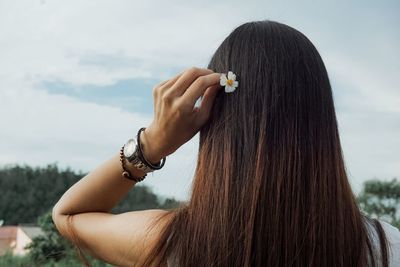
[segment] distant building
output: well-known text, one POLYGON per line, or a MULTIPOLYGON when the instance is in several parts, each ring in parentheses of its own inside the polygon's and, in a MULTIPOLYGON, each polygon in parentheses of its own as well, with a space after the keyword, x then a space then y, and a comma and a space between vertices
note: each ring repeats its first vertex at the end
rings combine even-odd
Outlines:
POLYGON ((20 225, 16 226, 0 226, 0 256, 5 254, 7 250, 11 250, 14 255, 24 255, 29 251, 24 249, 24 247, 31 243, 33 238, 39 235, 42 235, 43 233, 40 228, 40 227, 32 225, 20 225))

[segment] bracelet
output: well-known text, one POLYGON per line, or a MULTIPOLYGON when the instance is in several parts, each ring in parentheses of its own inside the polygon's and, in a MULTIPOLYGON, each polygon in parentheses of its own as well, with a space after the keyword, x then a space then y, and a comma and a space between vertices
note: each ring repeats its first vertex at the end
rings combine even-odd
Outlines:
POLYGON ((125 166, 124 155, 123 153, 125 144, 124 146, 121 147, 120 152, 120 160, 123 171, 122 173, 122 177, 136 182, 140 182, 144 180, 144 179, 147 175, 148 174, 144 174, 144 176, 140 177, 134 177, 125 166))
POLYGON ((140 133, 146 129, 146 127, 141 127, 143 128, 140 128, 137 134, 137 143, 139 150, 138 149, 140 159, 142 160, 144 164, 153 170, 157 170, 161 169, 164 165, 166 160, 166 157, 165 157, 156 165, 151 164, 144 156, 143 153, 143 149, 141 145, 140 138, 140 133))

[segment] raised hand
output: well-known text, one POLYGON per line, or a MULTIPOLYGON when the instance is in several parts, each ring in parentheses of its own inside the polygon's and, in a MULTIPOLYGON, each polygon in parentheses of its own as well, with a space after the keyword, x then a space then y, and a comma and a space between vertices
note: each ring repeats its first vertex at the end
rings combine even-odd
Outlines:
POLYGON ((141 141, 143 144, 144 155, 150 162, 155 163, 159 162, 162 158, 171 154, 195 135, 209 118, 211 108, 218 91, 221 87, 219 83, 221 74, 213 72, 212 70, 193 67, 166 81, 160 83, 153 88, 154 107, 155 115, 151 123, 141 135, 141 141), (200 107, 195 107, 196 100, 203 95, 200 107))

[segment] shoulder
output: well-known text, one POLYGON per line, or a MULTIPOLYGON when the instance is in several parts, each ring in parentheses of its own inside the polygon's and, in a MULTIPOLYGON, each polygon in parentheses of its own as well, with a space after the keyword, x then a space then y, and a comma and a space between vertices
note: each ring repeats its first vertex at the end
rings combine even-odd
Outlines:
POLYGON ((378 220, 381 224, 390 243, 395 244, 400 244, 400 230, 394 226, 382 220, 378 220))
MULTIPOLYGON (((378 221, 379 221, 385 233, 388 243, 389 249, 390 265, 388 266, 400 266, 400 230, 394 226, 383 220, 379 219, 378 221)), ((375 237, 376 239, 377 238, 376 234, 375 233, 375 237)), ((378 243, 377 239, 374 241, 378 243)))

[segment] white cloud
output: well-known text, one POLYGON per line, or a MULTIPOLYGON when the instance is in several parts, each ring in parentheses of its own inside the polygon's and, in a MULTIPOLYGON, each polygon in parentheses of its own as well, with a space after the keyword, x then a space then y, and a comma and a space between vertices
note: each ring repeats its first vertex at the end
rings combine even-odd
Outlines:
POLYGON ((349 55, 345 56, 332 53, 324 58, 328 69, 333 78, 341 81, 346 88, 341 88, 341 90, 353 90, 350 94, 354 96, 353 102, 347 102, 348 105, 352 105, 358 109, 352 109, 355 111, 360 108, 364 111, 373 112, 392 112, 400 116, 400 90, 398 90, 398 72, 396 69, 397 62, 389 65, 382 62, 381 64, 370 64, 374 61, 371 54, 372 61, 367 65, 362 63, 362 59, 349 55))
POLYGON ((366 113, 362 112, 340 113, 338 115, 342 146, 349 177, 355 191, 360 191, 363 181, 374 178, 387 180, 395 177, 400 178, 399 172, 400 160, 397 148, 400 148, 400 120, 398 114, 380 112, 376 113, 372 112, 366 113))
MULTIPOLYGON (((1 112, 0 121, 3 126, 0 132, 0 164, 17 163, 43 166, 49 163, 58 162, 60 167, 64 168, 70 166, 77 170, 88 172, 116 153, 127 139, 133 137, 140 127, 149 125, 151 117, 145 114, 139 114, 124 112, 120 109, 102 106, 96 104, 81 102, 79 100, 62 95, 50 95, 41 90, 32 90, 28 84, 26 88, 11 84, 17 90, 0 90, 0 108, 1 112)), ((194 171, 194 160, 197 144, 194 139, 179 149, 177 153, 168 158, 168 164, 163 169, 146 179, 143 183, 153 187, 156 192, 164 195, 175 196, 181 199, 186 198, 191 179, 191 167, 194 171)))
MULTIPOLYGON (((54 81, 67 83, 71 85, 109 85, 125 79, 156 77, 165 80, 172 75, 171 71, 195 65, 205 65, 211 52, 231 28, 227 18, 224 23, 218 23, 221 18, 215 3, 215 11, 205 6, 186 6, 180 3, 128 1, 2 1, 0 11, 0 78, 0 122, 4 127, 0 134, 4 141, 0 143, 0 163, 24 162, 35 165, 43 165, 57 160, 61 166, 67 166, 88 171, 107 158, 138 128, 149 124, 151 119, 142 114, 127 113, 117 109, 85 102, 62 95, 51 95, 40 89, 42 81, 54 81)), ((180 181, 189 187, 191 173, 179 168, 186 163, 194 169, 193 159, 197 150, 196 145, 193 141, 183 147, 167 161, 169 166, 144 183, 154 184, 154 189, 158 192, 183 198, 187 196, 186 191, 174 186, 180 181), (167 175, 161 179, 156 179, 160 175, 167 175)))
POLYGON ((148 77, 157 71, 156 76, 169 77, 171 73, 166 69, 172 66, 189 67, 189 64, 205 64, 205 57, 210 51, 209 46, 217 44, 224 35, 222 30, 225 24, 217 23, 220 19, 217 11, 204 7, 196 7, 197 10, 189 9, 183 5, 159 1, 144 3, 137 1, 41 1, 8 1, 0 11, 1 53, 2 62, 0 66, 0 72, 20 79, 22 74, 38 80, 55 78, 73 84, 95 84, 100 85, 109 84, 121 79, 140 77, 148 77), (110 70, 102 65, 84 65, 79 62, 89 54, 112 55, 118 54, 141 62, 136 68, 118 68, 110 70), (208 31, 211 27, 216 31, 208 31), (202 18, 207 13, 207 19, 202 18), (209 42, 216 39, 218 42, 209 42))
MULTIPOLYGON (((366 178, 399 175, 399 158, 396 154, 399 148, 399 93, 397 79, 398 73, 396 29, 390 23, 375 41, 373 33, 361 30, 362 20, 369 16, 359 17, 357 37, 350 42, 347 38, 353 34, 352 29, 337 28, 337 20, 343 16, 349 21, 352 13, 343 14, 341 8, 332 9, 332 4, 320 10, 314 2, 306 5, 268 1, 191 2, 187 1, 60 1, 20 1, 2 0, 0 4, 0 85, 0 163, 25 162, 31 164, 45 164, 56 160, 63 166, 69 166, 88 171, 113 154, 126 139, 140 127, 149 123, 151 118, 142 114, 128 113, 116 108, 98 105, 61 95, 50 95, 40 88, 42 81, 59 81, 74 85, 109 85, 121 80, 141 77, 167 79, 177 70, 194 65, 204 66, 217 46, 233 28, 246 21, 268 18, 285 22, 299 29, 317 45, 327 65, 329 74, 344 87, 333 90, 351 90, 340 105, 346 107, 338 113, 343 146, 353 184, 357 186, 366 178)), ((194 167, 197 150, 197 137, 169 157, 166 167, 145 182, 153 186, 157 192, 185 198, 188 192, 194 167)), ((381 17, 380 23, 385 23, 385 17, 381 17)))
POLYGON ((362 183, 369 179, 375 178, 387 180, 396 177, 400 178, 400 159, 398 152, 400 145, 400 94, 396 77, 398 73, 392 69, 394 63, 386 63, 385 69, 379 60, 374 60, 374 55, 369 59, 376 64, 361 64, 365 60, 358 58, 355 54, 345 56, 332 53, 325 57, 327 68, 334 86, 336 81, 340 81, 337 87, 333 86, 333 90, 335 98, 335 105, 339 107, 337 113, 340 134, 348 173, 353 188, 357 193, 362 187, 362 183))

